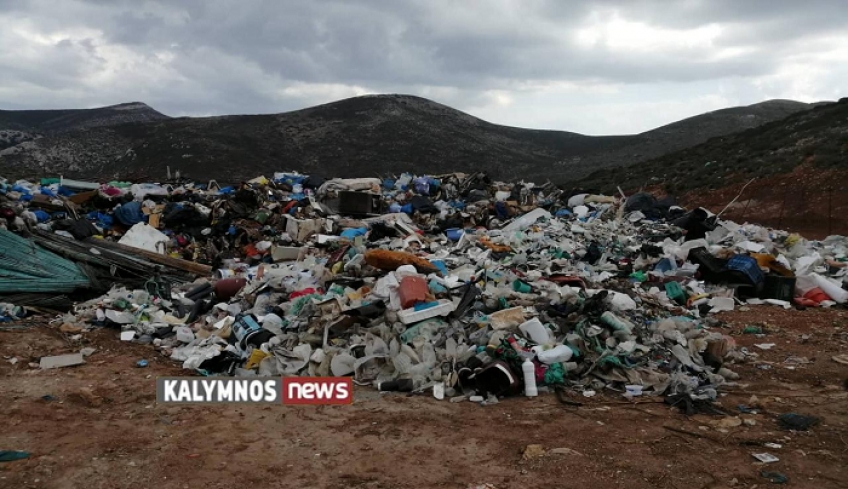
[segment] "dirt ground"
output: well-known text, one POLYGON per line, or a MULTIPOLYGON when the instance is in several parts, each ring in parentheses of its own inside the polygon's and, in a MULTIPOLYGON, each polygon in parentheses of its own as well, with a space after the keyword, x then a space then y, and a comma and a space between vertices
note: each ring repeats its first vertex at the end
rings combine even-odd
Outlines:
POLYGON ((588 399, 573 393, 571 399, 584 403, 578 408, 563 406, 551 393, 535 398, 510 398, 492 406, 434 400, 430 397, 380 393, 357 387, 353 406, 316 407, 225 405, 168 406, 155 403, 155 377, 186 373, 148 346, 120 343, 115 330, 95 330, 76 342, 40 321, 18 322, 25 328, 0 332, 0 408, 3 412, 0 449, 31 451, 31 458, 0 464, 0 488, 220 488, 275 487, 380 488, 478 487, 493 488, 762 488, 774 486, 761 472, 779 472, 790 478, 782 487, 848 488, 848 367, 832 360, 833 355, 848 353, 848 310, 784 310, 770 305, 720 315, 737 343, 761 354, 757 362, 732 366, 743 378, 720 399, 721 408, 737 414, 739 404, 756 405, 758 414, 744 414, 741 426, 722 428, 716 424, 724 418, 701 415, 686 417, 655 398, 643 397, 633 403, 610 391, 588 399), (46 371, 28 366, 42 356, 74 352, 88 345, 97 349, 85 365, 46 371), (791 412, 820 416, 822 422, 806 433, 781 430, 776 415, 791 412), (745 325, 762 324, 768 333, 762 337, 740 333, 745 325), (528 444, 542 444, 545 453, 526 460, 522 455, 528 444), (781 460, 767 465, 756 461, 751 453, 768 452, 781 460), (149 359, 149 368, 135 368, 136 360, 149 359), (774 348, 762 351, 753 344, 774 343, 774 348), (765 442, 781 444, 780 448, 764 447, 765 442))
POLYGON ((799 233, 808 239, 823 239, 831 235, 848 235, 848 174, 845 170, 821 168, 809 162, 798 166, 792 172, 759 178, 742 190, 748 179, 744 178, 741 182, 705 192, 702 188, 680 196, 680 202, 688 207, 702 206, 716 213, 726 209, 722 217, 742 224, 748 222, 799 233))

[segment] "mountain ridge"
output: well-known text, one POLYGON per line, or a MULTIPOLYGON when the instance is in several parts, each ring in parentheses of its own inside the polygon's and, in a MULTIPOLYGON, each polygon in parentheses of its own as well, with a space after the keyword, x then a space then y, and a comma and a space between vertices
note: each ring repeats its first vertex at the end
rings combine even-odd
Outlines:
MULTIPOLYGON (((434 101, 410 95, 384 94, 361 96, 278 114, 230 115, 196 118, 170 118, 141 103, 133 103, 88 110, 106 110, 110 117, 81 118, 79 126, 73 126, 73 117, 46 118, 38 125, 31 123, 32 129, 43 131, 38 137, 0 148, 0 172, 20 176, 60 174, 75 178, 109 179, 138 174, 155 180, 164 177, 167 166, 188 176, 232 182, 279 170, 296 170, 333 176, 356 176, 395 173, 410 170, 423 173, 439 173, 485 169, 496 178, 565 181, 578 179, 597 169, 651 159, 717 137, 754 127, 811 107, 805 103, 779 100, 713 111, 635 135, 589 136, 573 132, 523 128, 494 124, 434 101), (122 109, 143 120, 122 121, 115 107, 141 105, 136 109, 122 109)), ((14 122, 11 116, 15 111, 0 111, 0 136, 14 122)))
POLYGON ((747 130, 726 135, 634 165, 596 171, 581 180, 581 184, 607 192, 619 185, 631 190, 643 187, 657 187, 671 194, 690 192, 706 189, 711 190, 739 184, 752 178, 763 178, 790 173, 803 164, 812 169, 831 170, 848 170, 848 161, 845 157, 848 153, 848 97, 832 103, 815 105, 812 109, 791 114, 786 117, 747 130))

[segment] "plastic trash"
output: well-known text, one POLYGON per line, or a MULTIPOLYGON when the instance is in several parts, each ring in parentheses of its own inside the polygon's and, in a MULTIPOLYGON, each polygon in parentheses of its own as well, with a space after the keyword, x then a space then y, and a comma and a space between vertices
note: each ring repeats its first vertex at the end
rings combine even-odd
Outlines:
POLYGON ((533 362, 528 357, 522 364, 522 370, 524 379, 525 389, 524 393, 526 397, 534 397, 538 396, 538 390, 536 385, 535 366, 533 362))
POLYGON ((553 343, 552 335, 549 329, 544 326, 536 317, 519 325, 519 330, 527 337, 537 344, 542 345, 548 345, 553 343))
POLYGON ((789 481, 789 478, 785 475, 779 472, 767 471, 761 471, 760 474, 763 477, 767 479, 774 484, 783 484, 789 481))
POLYGON ((531 350, 536 354, 536 358, 541 362, 548 365, 552 364, 569 362, 575 352, 567 345, 558 345, 549 349, 538 346, 532 348, 531 350))
POLYGON ((810 276, 817 286, 834 301, 841 304, 848 302, 848 291, 841 288, 841 286, 826 278, 813 272, 810 276))
POLYGON ((735 306, 734 300, 732 298, 724 297, 715 297, 710 299, 709 303, 708 303, 711 308, 710 312, 714 313, 724 311, 733 311, 735 306))
POLYGON ((398 317, 403 324, 412 324, 432 318, 440 316, 446 316, 455 310, 455 306, 453 302, 442 298, 431 306, 424 309, 410 308, 398 312, 398 317))
POLYGON ((601 322, 614 330, 630 335, 633 329, 633 324, 611 312, 607 311, 602 314, 600 318, 601 322))
POLYGON ((494 330, 510 330, 518 326, 524 322, 524 317, 523 308, 519 307, 511 308, 497 311, 489 315, 489 323, 494 330))
POLYGON ((406 276, 401 279, 398 290, 401 306, 405 309, 412 307, 416 304, 426 301, 428 290, 428 286, 426 281, 423 277, 417 276, 406 276))
POLYGON ((166 253, 166 244, 170 241, 169 237, 155 228, 145 223, 137 223, 130 228, 121 238, 118 243, 128 246, 162 254, 166 253))
POLYGON ((631 297, 626 294, 614 292, 611 295, 610 302, 612 309, 616 311, 628 311, 637 309, 637 304, 631 297))
POLYGON ((195 336, 193 331, 187 327, 180 327, 175 329, 176 337, 177 340, 183 343, 189 343, 194 340, 195 336))
POLYGON ((544 209, 538 208, 522 216, 503 228, 503 232, 508 233, 522 230, 532 225, 540 219, 544 218, 551 219, 551 213, 544 209))
POLYGON ((9 462, 26 459, 30 457, 30 452, 11 450, 0 450, 0 462, 9 462))

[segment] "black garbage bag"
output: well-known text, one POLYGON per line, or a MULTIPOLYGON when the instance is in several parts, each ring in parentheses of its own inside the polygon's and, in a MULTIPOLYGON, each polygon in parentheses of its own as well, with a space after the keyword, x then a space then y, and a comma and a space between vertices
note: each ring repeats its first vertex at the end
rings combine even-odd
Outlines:
POLYGON ((669 197, 659 201, 651 194, 642 192, 632 195, 627 198, 625 205, 625 213, 640 211, 649 219, 661 219, 666 217, 670 206, 674 205, 674 199, 669 197))
POLYGON ((399 236, 399 232, 395 228, 388 225, 380 222, 376 222, 371 225, 371 229, 368 235, 368 241, 371 242, 378 241, 382 239, 387 237, 392 238, 399 236))
POLYGON ((704 238, 707 233, 715 229, 716 225, 716 221, 715 217, 709 217, 708 213, 703 208, 698 208, 672 221, 671 224, 686 230, 685 242, 704 238))
POLYGON ((587 298, 582 305, 582 314, 589 316, 599 316, 608 309, 606 299, 609 294, 609 290, 603 290, 587 298))
POLYGON ((210 219, 192 206, 179 207, 177 206, 170 206, 170 210, 167 206, 162 221, 167 227, 177 229, 194 228, 198 227, 202 228, 208 225, 210 219))
POLYGON ((84 219, 75 220, 68 219, 59 221, 54 224, 55 229, 69 232, 76 240, 83 240, 92 236, 99 235, 100 231, 90 222, 84 219))
POLYGON ((241 188, 236 191, 234 195, 233 200, 251 207, 254 207, 258 205, 259 201, 257 192, 252 189, 248 188, 241 188))
POLYGON ((454 216, 450 216, 443 220, 438 222, 437 225, 438 229, 443 232, 448 229, 456 228, 460 229, 464 227, 464 222, 461 216, 455 214, 454 216))
POLYGON ((449 315, 453 318, 459 318, 465 315, 471 308, 481 294, 480 290, 474 283, 467 283, 462 288, 462 297, 456 309, 449 315))
POLYGON ((586 253, 583 258, 586 262, 593 265, 597 263, 601 257, 603 253, 598 243, 592 242, 588 248, 586 253))
POLYGON ((224 372, 228 373, 232 373, 236 367, 243 363, 243 361, 239 355, 229 351, 224 351, 220 354, 204 361, 199 365, 200 369, 205 370, 209 372, 220 373, 224 372))
POLYGON ((320 176, 315 175, 311 175, 302 182, 302 187, 310 189, 317 189, 321 187, 326 181, 326 179, 320 176))
POLYGON ((426 197, 418 195, 411 198, 410 203, 415 211, 422 213, 429 214, 439 213, 439 209, 426 197))
POLYGON ((656 198, 651 194, 642 192, 634 194, 628 197, 625 204, 625 212, 630 212, 641 211, 647 215, 650 212, 656 207, 656 198))

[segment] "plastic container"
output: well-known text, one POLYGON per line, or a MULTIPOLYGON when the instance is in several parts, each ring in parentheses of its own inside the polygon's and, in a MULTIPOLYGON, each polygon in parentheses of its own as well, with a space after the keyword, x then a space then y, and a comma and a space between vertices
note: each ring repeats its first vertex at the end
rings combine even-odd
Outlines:
POLYGON ((341 214, 356 215, 365 215, 376 212, 375 195, 367 192, 345 191, 338 192, 339 202, 338 209, 341 214))
POLYGON ((685 304, 687 297, 685 292, 679 283, 672 281, 665 284, 665 290, 668 297, 672 300, 680 304, 685 304))
POLYGON ((521 293, 529 293, 533 290, 530 285, 520 280, 515 279, 512 284, 513 291, 521 293))
POLYGON ((227 301, 238 293, 247 283, 246 279, 242 278, 228 278, 215 282, 214 289, 217 298, 221 301, 227 301))
POLYGON ((748 280, 750 284, 755 285, 764 282, 765 277, 756 259, 746 255, 735 255, 726 263, 726 269, 741 272, 748 280))
POLYGON ((796 277, 786 277, 775 275, 767 275, 765 279, 765 284, 762 293, 762 298, 767 298, 787 301, 791 301, 794 298, 795 292, 796 277))
POLYGON ((519 325, 519 329, 525 336, 538 345, 547 345, 553 343, 550 331, 537 318, 533 318, 519 325))
POLYGON ((445 230, 446 235, 449 240, 454 242, 459 241, 464 233, 463 229, 455 228, 450 228, 445 230))
POLYGON ((426 281, 423 277, 417 276, 407 276, 402 278, 398 289, 398 293, 400 298, 401 306, 405 309, 412 307, 416 304, 426 301, 428 286, 426 281))
POLYGON ((690 250, 688 256, 688 260, 693 263, 699 265, 698 270, 704 279, 716 281, 718 280, 728 261, 714 256, 705 248, 699 247, 690 250))
POLYGON ((538 396, 538 390, 536 385, 535 370, 535 366, 530 359, 526 359, 522 364, 522 368, 525 388, 525 397, 534 397, 538 396))
POLYGON ((456 308, 452 301, 445 299, 440 299, 435 306, 420 310, 416 310, 413 308, 405 309, 398 312, 398 319, 404 324, 411 324, 435 317, 440 316, 445 316, 451 313, 456 308))

